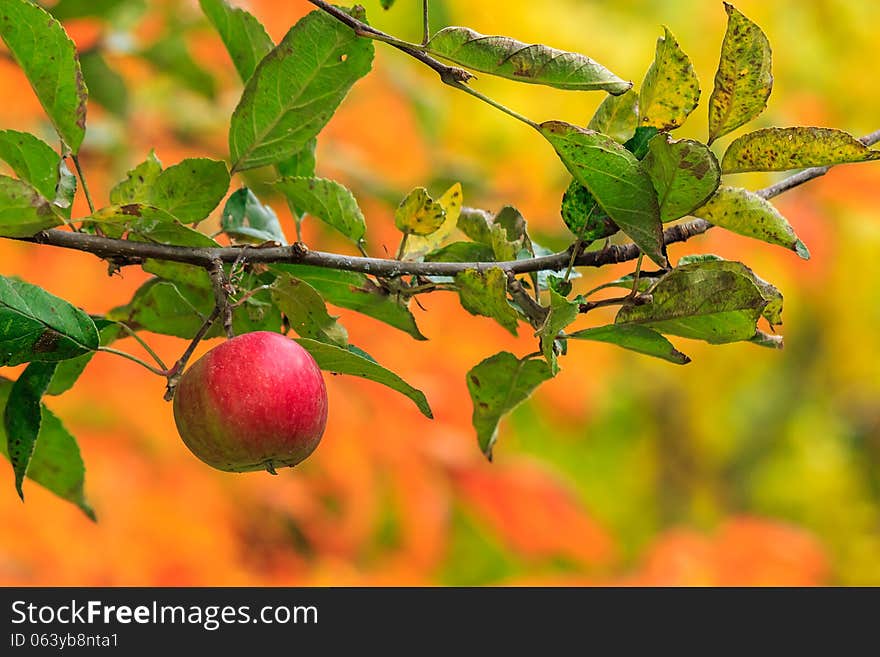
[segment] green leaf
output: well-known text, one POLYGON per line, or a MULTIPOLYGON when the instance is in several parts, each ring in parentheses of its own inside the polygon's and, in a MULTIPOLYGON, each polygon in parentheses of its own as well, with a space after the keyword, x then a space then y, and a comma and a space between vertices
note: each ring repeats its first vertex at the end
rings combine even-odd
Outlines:
POLYGON ((394 4, 395 0, 380 0, 380 4, 384 10, 389 10, 394 4))
POLYGON ((653 126, 638 126, 632 137, 623 144, 626 149, 634 155, 637 160, 642 161, 646 156, 648 152, 649 144, 658 133, 658 129, 653 126))
POLYGON ((642 305, 626 305, 621 308, 615 320, 616 324, 634 324, 647 326, 660 332, 719 344, 750 339, 754 336, 757 322, 768 302, 754 280, 751 271, 740 263, 708 261, 696 263, 676 268, 660 278, 650 291, 653 301, 642 305))
POLYGON ((165 74, 181 83, 190 90, 208 99, 213 99, 216 95, 216 84, 214 79, 205 69, 200 66, 190 52, 183 33, 175 31, 165 35, 141 52, 141 56, 160 72, 165 74))
POLYGON ((564 164, 575 179, 589 190, 600 206, 610 217, 642 250, 649 257, 662 267, 667 264, 657 197, 650 178, 634 155, 609 137, 579 128, 566 123, 553 121, 541 125, 542 133, 556 150, 564 164))
POLYGON ((88 17, 96 17, 107 18, 107 14, 109 14, 130 0, 60 0, 48 10, 60 21, 65 21, 73 19, 88 17))
POLYGON ((422 414, 429 418, 433 418, 432 411, 424 394, 407 383, 397 375, 378 364, 374 361, 350 350, 310 339, 300 338, 295 341, 308 351, 322 370, 361 377, 384 385, 410 398, 416 405, 422 414))
POLYGON ((15 474, 15 488, 20 498, 24 500, 22 485, 40 431, 41 419, 41 400, 54 374, 57 363, 35 362, 28 365, 11 388, 5 408, 3 425, 7 439, 8 455, 15 474))
MULTIPOLYGON (((276 168, 281 178, 298 177, 314 178, 316 171, 316 158, 315 153, 317 141, 313 136, 302 149, 290 157, 276 164, 276 168)), ((297 227, 297 235, 299 235, 301 224, 306 212, 288 199, 287 204, 291 212, 297 227)))
POLYGON ((456 181, 442 196, 437 199, 437 203, 445 210, 445 219, 439 228, 429 235, 412 235, 407 241, 403 260, 417 260, 422 258, 428 253, 435 250, 452 235, 459 223, 459 218, 462 212, 463 198, 461 184, 456 181))
POLYGON ((605 326, 585 329, 567 335, 569 339, 588 340, 611 343, 632 351, 655 357, 677 364, 686 364, 692 361, 689 357, 679 351, 661 334, 649 328, 635 324, 614 324, 605 326))
POLYGON ((658 39, 655 57, 643 81, 639 102, 640 125, 655 127, 660 130, 670 130, 680 127, 699 103, 700 93, 699 81, 689 58, 682 50, 668 28, 664 27, 664 36, 658 39))
POLYGON ((59 167, 60 157, 58 153, 47 144, 38 138, 28 133, 11 130, 1 130, 0 135, 0 159, 6 162, 20 179, 30 184, 46 199, 54 199, 59 181, 59 167))
POLYGON ((397 229, 405 234, 430 235, 439 229, 444 223, 446 216, 445 210, 439 202, 432 199, 424 187, 419 187, 412 190, 400 203, 395 212, 395 225, 397 229))
POLYGON ((472 314, 493 318, 513 335, 517 335, 518 314, 508 301, 507 296, 507 277, 504 271, 499 268, 495 267, 485 271, 467 270, 456 275, 455 280, 459 293, 462 307, 472 314))
POLYGON ((320 293, 326 301, 336 306, 356 311, 383 322, 407 333, 417 340, 426 340, 425 336, 419 331, 412 314, 405 303, 397 295, 389 293, 374 283, 364 274, 307 265, 273 265, 273 271, 285 272, 306 282, 320 293))
POLYGON ((90 99, 97 102, 114 115, 123 118, 127 116, 129 103, 127 86, 123 77, 114 69, 110 67, 100 50, 93 49, 81 54, 80 61, 83 75, 89 90, 90 99))
POLYGON ((754 238, 792 250, 804 259, 809 259, 810 254, 806 246, 797 236, 790 224, 769 201, 746 189, 721 186, 714 195, 702 206, 692 212, 696 216, 735 233, 754 238))
POLYGON ((62 140, 73 153, 77 153, 83 140, 85 132, 87 92, 74 44, 58 21, 40 7, 25 0, 0 0, 0 35, 17 63, 21 66, 37 97, 62 140))
POLYGON ((259 62, 273 49, 274 44, 261 23, 252 15, 243 9, 231 6, 224 0, 198 0, 201 8, 220 36, 243 82, 248 82, 259 62))
POLYGON ((321 11, 313 11, 300 20, 287 34, 279 45, 263 58, 248 82, 232 117, 229 135, 230 152, 233 172, 281 162, 299 151, 320 132, 355 82, 370 70, 373 56, 372 40, 357 37, 353 30, 321 11))
POLYGON ((424 259, 427 262, 490 262, 494 260, 494 253, 491 247, 480 243, 460 241, 449 244, 426 255, 424 259))
POLYGON ((366 229, 364 217, 352 193, 346 188, 335 181, 319 178, 294 177, 281 179, 272 184, 273 188, 284 194, 290 203, 331 226, 356 243, 363 239, 366 229))
POLYGON ((162 163, 157 157, 154 150, 151 150, 146 160, 142 162, 127 173, 126 179, 117 184, 110 192, 110 203, 117 205, 123 205, 135 203, 148 203, 150 196, 151 190, 162 171, 162 163))
MULTIPOLYGON (((128 224, 127 240, 199 248, 216 248, 220 246, 217 242, 208 236, 173 219, 166 221, 162 217, 170 217, 166 212, 155 210, 158 214, 154 217, 146 215, 128 224)), ((165 279, 204 289, 212 289, 212 284, 210 277, 203 267, 181 263, 147 258, 142 265, 143 270, 165 279)))
MULTIPOLYGON (((214 308, 214 296, 203 288, 152 278, 140 287, 128 305, 114 309, 107 314, 108 319, 123 322, 135 330, 141 329, 191 340, 214 308)), ((282 324, 279 311, 270 303, 249 303, 235 310, 233 317, 233 329, 236 334, 264 330, 277 332, 282 324)), ((206 336, 213 337, 222 334, 222 327, 218 321, 206 336)), ((252 298, 256 301, 260 295, 252 298)))
POLYGON ((560 212, 565 224, 572 234, 588 243, 615 234, 619 229, 604 210, 600 207, 591 193, 584 185, 573 179, 563 195, 560 212))
POLYGON ((544 324, 538 333, 540 337, 541 350, 554 376, 559 370, 556 354, 554 350, 554 344, 560 331, 564 329, 576 320, 579 314, 579 304, 569 300, 552 288, 549 290, 550 300, 550 311, 544 324))
POLYGON ((606 68, 584 55, 559 50, 540 44, 528 44, 503 36, 486 36, 465 27, 446 27, 435 34, 427 44, 427 51, 466 68, 517 81, 571 90, 604 90, 612 94, 623 94, 632 87, 632 83, 619 78, 606 68))
POLYGON ((0 237, 30 237, 41 231, 63 224, 63 219, 47 200, 40 195, 38 191, 25 182, 6 176, 0 175, 0 237))
POLYGON ((156 229, 163 224, 172 224, 177 220, 165 210, 142 203, 131 203, 123 205, 113 205, 102 208, 89 216, 87 222, 93 225, 97 223, 108 237, 119 238, 132 227, 137 225, 136 232, 147 233, 156 229))
MULTIPOLYGON (((95 516, 84 495, 84 465, 76 441, 67 431, 58 418, 42 405, 42 417, 35 447, 26 472, 27 477, 61 498, 74 504, 84 512, 90 519, 95 520, 95 516)), ((6 408, 9 395, 14 384, 0 376, 0 406, 6 408)), ((8 436, 0 425, 0 452, 8 457, 7 444, 8 436)))
POLYGON ((714 155, 705 145, 693 140, 673 140, 667 134, 655 136, 649 143, 649 150, 642 164, 652 180, 658 196, 661 221, 666 222, 686 216, 706 202, 718 188, 721 175, 720 168, 714 155))
POLYGON ((10 366, 32 361, 53 362, 73 358, 96 349, 99 345, 98 333, 94 323, 88 315, 65 301, 35 286, 17 279, 0 276, 0 366, 10 366))
POLYGON ((229 188, 230 178, 225 163, 205 158, 189 158, 161 172, 149 189, 149 203, 165 210, 184 223, 194 223, 206 218, 224 197, 229 188))
POLYGON ((638 124, 638 112, 639 94, 631 89, 625 93, 618 96, 608 95, 599 106, 588 125, 588 129, 608 135, 620 143, 624 143, 632 137, 638 124))
POLYGON ((270 206, 262 204, 253 192, 245 186, 229 196, 221 217, 221 228, 229 235, 239 240, 252 243, 275 242, 286 245, 287 241, 277 216, 270 206))
MULTIPOLYGON (((51 381, 46 391, 45 395, 58 396, 70 390, 79 378, 93 357, 96 352, 90 352, 74 358, 59 362, 51 381)), ((100 317, 92 317, 99 332, 100 346, 108 346, 118 337, 121 330, 118 324, 100 317)))
POLYGON ((880 159, 880 150, 872 150, 848 133, 837 129, 810 127, 795 127, 791 128, 767 128, 743 135, 730 144, 722 160, 723 173, 736 173, 754 171, 780 171, 817 166, 828 166, 845 163, 863 162, 880 159))
POLYGON ((743 125, 758 116, 765 108, 772 89, 773 79, 771 69, 772 54, 767 38, 761 29, 726 1, 724 6, 728 16, 727 30, 722 45, 720 59, 714 82, 714 88, 709 101, 709 143, 743 125))
POLYGON ((518 359, 510 352, 501 352, 484 360, 469 371, 467 375, 467 384, 473 404, 472 424, 476 430, 480 447, 486 457, 491 461, 493 448, 497 438, 497 427, 501 417, 512 410, 531 395, 538 385, 552 378, 550 367, 545 361, 534 359, 518 359))
POLYGON ((339 319, 329 315, 323 299, 318 291, 302 280, 287 274, 281 274, 272 286, 272 298, 274 303, 288 319, 290 326, 299 336, 338 346, 345 347, 348 341, 347 330, 335 320, 339 319))

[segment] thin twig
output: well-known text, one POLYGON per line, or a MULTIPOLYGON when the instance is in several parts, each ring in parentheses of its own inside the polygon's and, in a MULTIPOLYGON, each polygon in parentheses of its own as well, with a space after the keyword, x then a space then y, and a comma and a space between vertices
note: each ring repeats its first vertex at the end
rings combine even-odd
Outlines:
POLYGON ((188 362, 198 345, 208 332, 220 315, 220 310, 216 305, 212 312, 202 325, 197 333, 183 354, 167 374, 167 380, 166 391, 164 397, 165 401, 171 401, 188 362))
POLYGON ((76 171, 81 183, 84 194, 91 214, 95 214, 95 209, 86 179, 83 173, 79 160, 78 155, 74 154, 71 154, 71 159, 73 160, 76 171))
POLYGON ((229 301, 229 297, 233 292, 223 270, 223 261, 215 258, 207 268, 208 273, 211 279, 215 298, 215 303, 222 321, 225 334, 230 339, 234 337, 232 307, 229 301))
POLYGON ((162 370, 167 371, 168 369, 164 362, 145 340, 139 336, 137 332, 129 326, 123 322, 118 322, 118 325, 131 337, 137 341, 159 366, 162 370))
POLYGON ((529 295, 520 282, 512 272, 508 272, 507 276, 508 280, 507 287, 508 291, 513 299, 520 307, 528 318, 531 325, 536 329, 540 328, 546 320, 549 309, 542 306, 529 295))
POLYGON ((430 32, 429 9, 429 0, 423 0, 423 36, 422 45, 426 45, 430 39, 430 32))
POLYGON ((164 377, 168 375, 168 371, 164 368, 160 370, 134 355, 130 354, 126 352, 109 347, 102 346, 97 349, 97 351, 111 354, 125 358, 138 364, 147 369, 153 373, 164 377))

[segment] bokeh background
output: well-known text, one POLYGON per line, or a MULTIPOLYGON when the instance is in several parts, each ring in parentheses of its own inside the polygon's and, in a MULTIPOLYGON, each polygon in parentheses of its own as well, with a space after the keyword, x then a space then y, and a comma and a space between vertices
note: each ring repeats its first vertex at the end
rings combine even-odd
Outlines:
MULTIPOLYGON (((14 495, 12 470, 0 468, 0 585, 440 585, 523 584, 772 585, 880 584, 880 205, 880 165, 847 165, 777 201, 814 255, 808 263, 786 251, 717 230, 671 250, 673 257, 700 251, 743 260, 785 293, 785 351, 777 352, 745 344, 716 347, 677 339, 694 363, 681 368, 596 343, 572 344, 561 373, 502 423, 494 464, 486 463, 474 442, 464 372, 502 348, 522 355, 535 349, 527 329, 515 340, 489 320, 469 316, 449 293, 429 294, 415 313, 428 342, 417 342, 374 321, 342 310, 352 341, 428 394, 437 419, 429 422, 403 397, 367 381, 327 376, 331 416, 322 445, 309 461, 278 476, 225 474, 206 468, 187 451, 176 435, 162 380, 119 358, 98 356, 73 391, 46 401, 78 438, 87 468, 87 494, 99 517, 97 524, 34 484, 25 483, 26 505, 14 495)), ((451 180, 463 182, 466 203, 496 210, 509 202, 524 212, 536 240, 554 248, 568 244, 557 210, 569 177, 540 136, 469 97, 441 85, 431 71, 378 43, 374 71, 356 87, 318 141, 318 173, 343 181, 356 192, 368 219, 369 250, 378 255, 395 251, 392 206, 416 184, 440 193, 451 180)), ((166 165, 194 155, 226 157, 226 123, 242 89, 220 41, 200 16, 196 2, 129 2, 112 20, 80 19, 65 22, 81 51, 99 48, 128 84, 127 119, 90 103, 83 161, 96 201, 106 204, 109 188, 154 147, 166 165), (133 55, 157 42, 167 54, 175 41, 189 47, 197 67, 183 80, 161 73, 161 58, 133 55)), ((655 41, 666 24, 692 58, 702 82, 704 100, 679 135, 706 138, 706 106, 726 21, 721 2, 663 0, 434 1, 434 27, 458 24, 587 53, 638 84, 653 57, 655 41)), ((754 125, 827 125, 862 134, 880 127, 880 87, 876 83, 878 3, 843 0, 739 0, 737 7, 763 27, 774 48, 775 89, 768 109, 754 125)), ((132 267, 108 278, 106 263, 84 254, 0 240, 0 275, 18 275, 95 313, 123 304, 146 276, 132 267)), ((483 77, 479 89, 536 120, 559 119, 585 125, 603 95, 553 90, 483 77)), ((0 57, 0 126, 52 134, 21 72, 0 57)), ((301 1, 250 0, 245 4, 278 40, 311 6, 301 1)), ((389 13, 365 1, 371 23, 406 39, 419 38, 419 2, 400 0, 389 13)), ((345 251, 350 248, 308 221, 304 239, 312 246, 345 251)), ((586 289, 626 271, 626 267, 584 272, 577 286, 586 289)), ((183 341, 147 335, 168 361, 181 352, 183 341)), ((732 182, 755 188, 773 181, 770 175, 749 175, 732 182)), ((274 201, 290 238, 294 229, 282 201, 274 201)), ((612 319, 595 310, 590 323, 612 319)))

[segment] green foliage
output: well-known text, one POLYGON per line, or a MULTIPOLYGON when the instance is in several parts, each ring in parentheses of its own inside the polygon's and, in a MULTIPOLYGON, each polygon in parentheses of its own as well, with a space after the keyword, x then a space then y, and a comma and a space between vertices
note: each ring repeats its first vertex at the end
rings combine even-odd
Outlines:
POLYGON ((0 159, 6 162, 20 179, 28 183, 46 199, 54 199, 59 181, 59 170, 60 156, 48 144, 28 133, 11 130, 1 130, 0 135, 0 159))
POLYGON ((228 199, 221 216, 221 227, 225 233, 240 241, 256 243, 268 242, 275 242, 285 245, 287 241, 277 216, 270 206, 262 204, 256 196, 250 189, 243 187, 232 194, 228 199))
POLYGON ((74 154, 78 152, 85 133, 87 91, 74 45, 58 21, 41 8, 25 0, 1 0, 0 5, 0 35, 14 58, 25 73, 36 95, 62 140, 74 154))
POLYGON ((473 315, 480 315, 494 319, 514 336, 517 332, 518 315, 507 299, 507 275, 499 268, 492 268, 484 271, 467 270, 456 275, 455 280, 459 293, 462 307, 473 315))
POLYGON ((0 175, 0 236, 7 237, 29 237, 43 230, 60 225, 64 222, 59 210, 55 208, 32 187, 28 184, 20 180, 0 175))
POLYGON ((234 172, 281 162, 297 153, 322 129, 354 83, 371 69, 373 49, 371 41, 357 37, 352 29, 321 12, 312 12, 300 20, 287 34, 278 46, 262 59, 247 84, 241 99, 232 116, 229 135, 230 156, 234 172))
POLYGON ((658 332, 644 326, 633 324, 614 324, 580 330, 568 335, 568 339, 589 340, 610 343, 642 354, 656 357, 677 364, 686 364, 690 362, 690 358, 676 349, 669 341, 658 332))
POLYGON ((691 140, 673 140, 666 134, 657 136, 650 141, 643 165, 651 179, 658 196, 661 221, 666 222, 686 216, 704 204, 715 192, 719 185, 721 174, 720 168, 714 155, 704 144, 691 140))
POLYGON ((200 7, 219 34, 243 82, 248 82, 259 62, 274 48, 274 44, 264 28, 254 16, 240 8, 232 7, 224 0, 199 0, 200 7))
POLYGON ((472 422, 476 430, 479 446, 488 459, 492 459, 493 447, 496 441, 498 424, 502 416, 508 413, 529 397, 539 385, 553 376, 549 366, 544 360, 528 359, 520 359, 508 352, 502 352, 484 360, 469 371, 467 375, 467 383, 474 408, 472 422))
POLYGON ((720 59, 714 82, 714 88, 709 100, 709 144, 753 119, 763 111, 772 90, 771 49, 768 41, 762 30, 729 3, 725 2, 724 6, 728 16, 727 30, 722 45, 720 59))
POLYGON ((557 374, 559 369, 556 351, 556 341, 560 332, 576 320, 579 314, 579 304, 568 299, 551 287, 549 291, 550 299, 549 312, 544 324, 539 331, 541 349, 553 375, 557 374))
POLYGON ((0 365, 5 366, 34 361, 54 362, 76 357, 96 349, 99 345, 98 333, 92 318, 62 299, 52 295, 37 286, 12 278, 0 276, 0 365))
MULTIPOLYGON (((61 498, 74 504, 84 512, 90 519, 95 520, 95 516, 84 495, 84 466, 77 443, 54 414, 42 405, 39 429, 26 471, 27 478, 42 486, 61 498)), ((8 402, 14 383, 0 376, 0 407, 5 409, 9 406, 8 402)), ((8 437, 4 428, 0 425, 0 452, 8 457, 8 437)))
POLYGON ((287 273, 306 282, 320 293, 327 302, 340 307, 356 311, 378 320, 407 333, 417 340, 425 340, 405 302, 397 294, 392 294, 377 285, 364 274, 307 265, 274 265, 273 270, 287 273))
POLYGON ((56 370, 57 362, 33 362, 28 365, 11 388, 4 412, 4 428, 7 439, 8 455, 14 471, 16 490, 20 498, 24 499, 22 486, 40 429, 42 416, 41 409, 41 400, 56 370))
POLYGON ((134 203, 148 203, 150 198, 151 190, 162 171, 162 164, 152 149, 147 158, 127 173, 126 179, 117 184, 110 192, 110 200, 112 204, 124 205, 134 203))
POLYGON ((758 195, 745 189, 721 186, 717 191, 704 205, 693 211, 694 215, 707 220, 716 225, 736 233, 754 238, 792 250, 805 259, 809 259, 810 255, 806 246, 797 236, 788 221, 767 201, 758 195))
POLYGON ((751 339, 755 335, 757 322, 768 303, 765 293, 758 287, 750 270, 740 263, 710 261, 690 264, 679 267, 662 276, 650 290, 652 301, 641 305, 630 304, 622 306, 615 320, 616 324, 633 324, 646 326, 660 332, 720 344, 751 339))
POLYGON ((622 230, 653 260, 662 267, 666 264, 665 247, 663 243, 658 201, 650 178, 634 155, 618 143, 603 135, 587 131, 563 122, 553 121, 542 124, 541 132, 554 147, 565 165, 577 182, 587 188, 599 205, 622 230))
POLYGON ((639 95, 635 90, 632 89, 618 96, 608 95, 599 106, 588 124, 588 129, 608 135, 620 143, 624 143, 632 137, 639 122, 639 95))
POLYGON ((284 195, 292 205, 323 221, 357 244, 363 239, 366 229, 365 220, 356 200, 349 190, 335 181, 319 178, 294 177, 296 178, 283 178, 273 184, 273 187, 284 195))
POLYGON ((845 163, 862 162, 880 159, 880 150, 872 150, 846 132, 827 128, 797 127, 793 128, 767 128, 743 135, 730 144, 722 160, 723 173, 735 173, 753 171, 779 171, 816 166, 827 166, 845 163))
POLYGON ((342 347, 348 344, 348 334, 344 327, 335 320, 339 319, 328 314, 324 300, 318 292, 307 283, 288 274, 283 274, 277 278, 272 287, 272 300, 287 319, 291 327, 299 336, 342 347))
POLYGON ((664 36, 658 39, 655 58, 646 75, 642 85, 638 106, 640 125, 654 127, 660 130, 670 130, 680 127, 688 116, 697 106, 700 96, 699 82, 689 58, 682 50, 668 28, 664 28, 664 36))
POLYGON ((419 187, 412 190, 401 202, 395 212, 395 224, 398 230, 406 234, 423 235, 429 235, 439 229, 445 221, 445 209, 439 202, 432 199, 424 187, 419 187))
POLYGON ((319 367, 323 370, 339 374, 346 374, 363 378, 379 383, 405 395, 412 400, 423 415, 429 418, 434 418, 427 400, 422 392, 414 388, 394 373, 379 365, 373 360, 351 350, 305 338, 295 340, 312 355, 319 367))
POLYGON ((205 158, 190 158, 166 169, 159 174, 149 189, 149 200, 151 204, 168 212, 184 223, 191 223, 201 221, 218 205, 227 192, 230 179, 225 163, 205 158))
POLYGON ((428 52, 470 69, 518 81, 572 90, 604 90, 613 94, 623 94, 631 88, 632 83, 621 79, 596 62, 583 55, 562 51, 540 44, 528 44, 503 36, 485 36, 467 27, 447 27, 436 33, 429 41, 427 47, 428 52))

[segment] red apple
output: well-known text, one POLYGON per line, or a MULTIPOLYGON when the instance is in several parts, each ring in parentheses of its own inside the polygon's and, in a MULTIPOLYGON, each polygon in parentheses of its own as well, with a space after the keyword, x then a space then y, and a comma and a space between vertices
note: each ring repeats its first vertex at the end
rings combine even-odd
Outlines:
POLYGON ((173 406, 176 425, 183 441, 198 458, 215 468, 225 471, 240 472, 266 469, 273 474, 276 468, 296 465, 309 456, 319 443, 325 428, 327 416, 327 393, 322 375, 312 356, 294 341, 280 334, 268 332, 254 332, 236 337, 209 351, 184 373, 176 390, 173 406))

